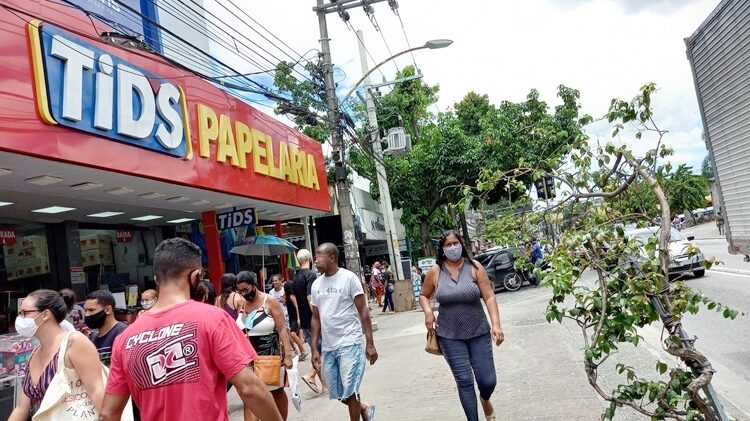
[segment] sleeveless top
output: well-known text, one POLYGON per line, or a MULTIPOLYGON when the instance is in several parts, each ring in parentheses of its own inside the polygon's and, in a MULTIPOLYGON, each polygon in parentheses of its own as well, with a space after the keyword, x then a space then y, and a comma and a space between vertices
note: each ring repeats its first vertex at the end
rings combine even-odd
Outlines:
MULTIPOLYGON (((23 382, 23 390, 25 395, 31 399, 32 414, 37 411, 46 392, 50 382, 57 372, 58 364, 59 348, 58 351, 43 370, 36 386, 32 384, 30 369, 27 368, 23 382)), ((36 353, 37 347, 32 355, 36 353)))
POLYGON ((253 347, 258 355, 281 355, 278 332, 275 329, 275 323, 266 304, 268 294, 265 294, 261 307, 248 313, 245 320, 245 327, 247 330, 247 335, 253 347))
POLYGON ((490 327, 481 302, 481 292, 472 274, 472 264, 468 259, 464 259, 464 264, 460 267, 457 280, 452 279, 450 273, 445 267, 441 267, 438 280, 438 286, 434 296, 439 304, 437 323, 437 335, 444 338, 461 340, 474 338, 489 332, 490 327))

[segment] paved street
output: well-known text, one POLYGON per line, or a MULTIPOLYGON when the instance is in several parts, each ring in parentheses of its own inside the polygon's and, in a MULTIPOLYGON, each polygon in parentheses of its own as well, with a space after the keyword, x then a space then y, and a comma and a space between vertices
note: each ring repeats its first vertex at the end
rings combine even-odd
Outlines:
MULTIPOLYGON (((597 420, 605 406, 587 382, 581 361, 579 329, 573 324, 548 324, 543 317, 549 291, 543 288, 535 289, 526 287, 514 293, 498 294, 507 341, 494 352, 499 382, 493 400, 500 420, 597 420)), ((362 391, 364 400, 376 402, 378 420, 463 420, 454 381, 443 358, 424 353, 423 316, 421 312, 408 312, 385 316, 374 312, 379 325, 374 337, 380 356, 379 362, 367 370, 362 391)), ((726 396, 728 409, 736 419, 750 420, 750 405, 747 401, 750 388, 750 359, 746 350, 750 336, 747 319, 731 322, 704 311, 698 318, 687 318, 686 325, 690 332, 702 338, 698 344, 714 362, 717 369, 715 385, 726 396)), ((656 361, 674 362, 674 358, 661 351, 658 328, 642 332, 647 342, 639 348, 626 344, 599 374, 606 391, 620 382, 614 368, 615 362, 624 362, 643 372, 652 373, 656 361)), ((750 303, 750 278, 710 271, 704 279, 687 281, 707 293, 716 293, 719 299, 729 304, 750 303)), ((345 408, 340 404, 314 394, 302 384, 303 408, 300 414, 290 407, 289 420, 346 420, 345 408)), ((241 403, 233 389, 230 395, 231 420, 242 420, 241 403)), ((624 410, 615 418, 619 420, 643 420, 642 416, 624 410)), ((305 362, 300 365, 303 372, 310 366, 305 362)))
MULTIPOLYGON (((738 318, 733 321, 724 319, 721 315, 707 311, 701 311, 697 316, 686 316, 685 326, 689 333, 698 337, 696 345, 708 355, 717 371, 715 385, 725 398, 735 405, 750 413, 750 320, 748 316, 738 318)), ((744 312, 750 312, 750 263, 743 262, 743 256, 728 254, 726 240, 718 234, 715 224, 709 223, 685 229, 683 233, 696 236, 695 244, 699 246, 707 257, 714 256, 725 263, 714 270, 708 271, 706 277, 699 279, 686 279, 687 284, 720 302, 744 312)))

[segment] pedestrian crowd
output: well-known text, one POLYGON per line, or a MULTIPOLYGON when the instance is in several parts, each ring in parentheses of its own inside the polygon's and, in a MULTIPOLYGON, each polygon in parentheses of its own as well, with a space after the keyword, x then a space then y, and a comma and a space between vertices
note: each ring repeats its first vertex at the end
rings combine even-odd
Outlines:
MULTIPOLYGON (((22 384, 23 391, 9 419, 13 421, 79 419, 121 420, 228 419, 227 392, 233 386, 244 403, 244 420, 286 420, 289 406, 286 390, 291 380, 288 375, 299 360, 312 359, 313 369, 300 377, 311 389, 346 404, 351 419, 374 420, 375 406, 361 401, 360 388, 367 360, 372 364, 378 359, 372 337, 370 313, 358 275, 338 266, 338 249, 331 243, 321 245, 314 256, 306 249, 297 253, 301 268, 288 283, 279 274, 271 277, 272 288, 265 294, 255 274, 248 271, 223 275, 218 293, 212 283, 202 279, 201 248, 184 239, 166 239, 155 250, 153 268, 157 289, 142 291, 138 318, 129 325, 115 319, 115 297, 108 289, 90 292, 82 306, 76 303, 74 291, 35 290, 20 302, 15 330, 35 343, 22 384), (314 262, 321 275, 311 270, 314 262)), ((292 395, 293 404, 300 409, 298 392, 292 395)))
MULTIPOLYGON (((362 399, 360 391, 366 365, 375 363, 379 357, 373 339, 369 302, 376 302, 383 313, 394 310, 395 279, 387 262, 376 262, 359 275, 339 266, 339 249, 332 243, 321 244, 313 254, 305 248, 296 253, 300 268, 287 283, 280 274, 271 277, 272 288, 265 293, 253 271, 223 274, 218 292, 212 283, 202 279, 201 249, 187 240, 176 238, 163 241, 155 250, 153 266, 156 289, 142 291, 138 318, 129 325, 115 319, 115 298, 109 290, 92 291, 80 307, 72 290, 36 290, 21 301, 15 325, 18 334, 34 338, 35 345, 23 382, 23 390, 10 421, 79 419, 121 420, 228 419, 227 392, 234 386, 244 405, 244 420, 287 420, 289 388, 293 406, 300 411, 298 379, 313 391, 345 404, 350 420, 374 421, 375 405, 362 399), (311 358, 312 370, 297 377, 297 363, 311 358)), ((420 268, 411 268, 412 292, 424 311, 429 345, 431 335, 456 379, 460 400, 468 420, 478 420, 475 379, 479 389, 480 403, 487 420, 495 420, 490 398, 496 383, 491 344, 499 345, 504 339, 493 289, 483 267, 469 258, 460 235, 450 230, 441 237, 436 265, 424 274, 420 268), (441 308, 436 316, 430 301, 433 294, 441 308), (482 301, 488 310, 490 322, 485 315, 482 301)))

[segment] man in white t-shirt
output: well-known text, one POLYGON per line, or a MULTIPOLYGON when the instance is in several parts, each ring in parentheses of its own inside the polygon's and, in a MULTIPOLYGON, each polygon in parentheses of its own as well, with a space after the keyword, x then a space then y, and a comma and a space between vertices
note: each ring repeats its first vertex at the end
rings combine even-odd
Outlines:
POLYGON ((338 267, 338 249, 333 243, 324 243, 317 248, 315 264, 322 275, 314 281, 311 290, 312 312, 312 362, 315 369, 320 370, 328 383, 330 399, 337 399, 348 406, 350 421, 358 421, 361 415, 363 421, 374 421, 375 406, 362 403, 359 392, 367 359, 373 365, 378 358, 373 339, 370 315, 359 277, 349 270, 338 267), (322 334, 323 363, 321 368, 321 354, 316 346, 322 334))

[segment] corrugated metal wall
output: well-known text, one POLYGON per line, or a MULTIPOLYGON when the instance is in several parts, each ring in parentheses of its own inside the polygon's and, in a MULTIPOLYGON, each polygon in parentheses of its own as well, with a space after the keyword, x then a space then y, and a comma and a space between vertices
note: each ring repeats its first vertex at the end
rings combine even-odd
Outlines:
POLYGON ((694 34, 686 40, 689 58, 693 67, 696 88, 710 151, 714 161, 714 170, 720 186, 725 218, 735 247, 741 245, 744 250, 734 249, 745 254, 750 253, 750 0, 727 0, 722 2, 712 14, 694 34))

